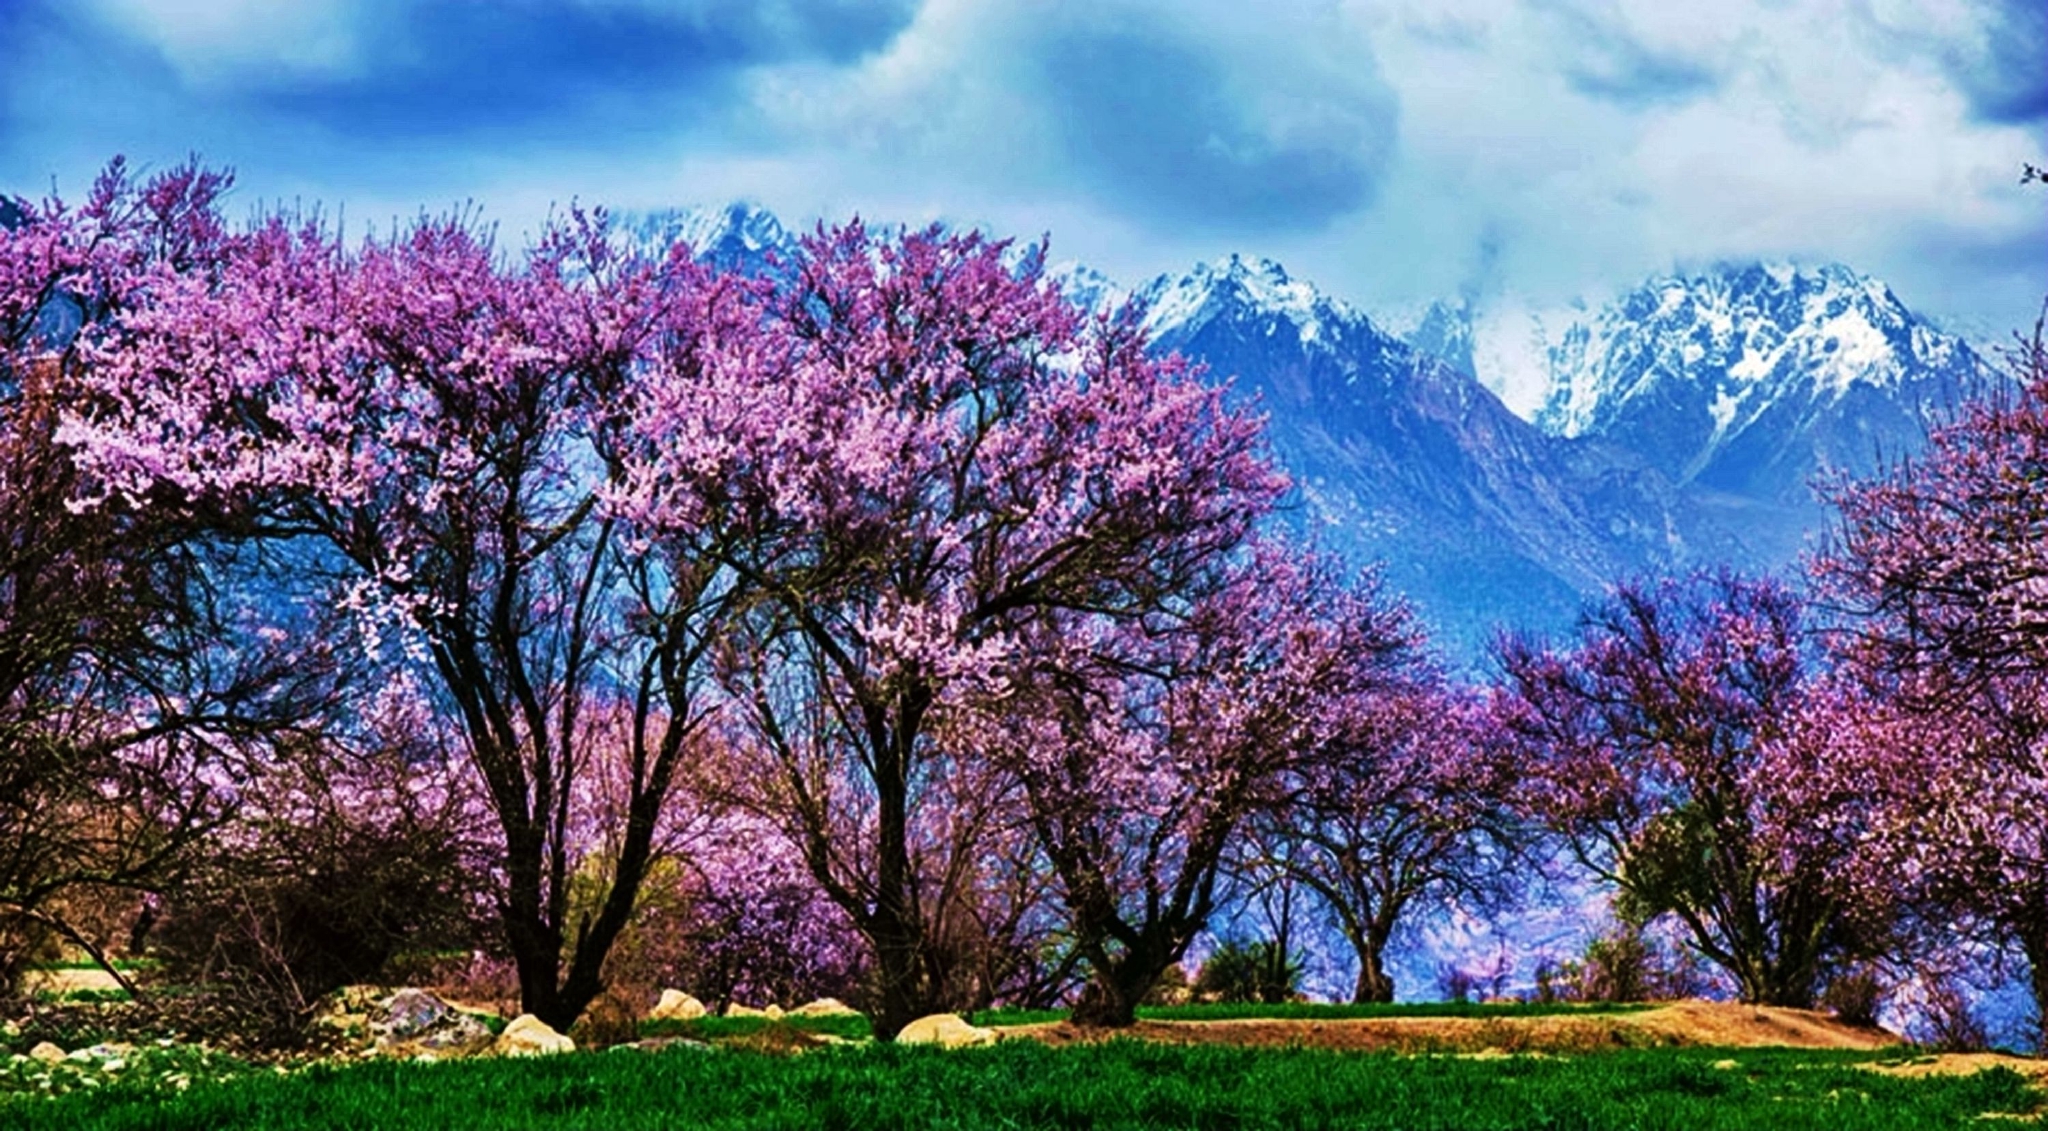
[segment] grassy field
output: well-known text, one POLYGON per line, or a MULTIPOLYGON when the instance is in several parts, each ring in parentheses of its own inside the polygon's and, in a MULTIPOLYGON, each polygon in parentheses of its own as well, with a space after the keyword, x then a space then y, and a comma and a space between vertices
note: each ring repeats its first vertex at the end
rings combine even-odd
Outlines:
POLYGON ((228 1080, 170 1095, 117 1085, 52 1099, 0 1104, 0 1124, 26 1131, 187 1131, 334 1128, 428 1131, 482 1128, 610 1129, 929 1128, 1318 1128, 1495 1131, 1510 1129, 1684 1131, 1982 1127, 1981 1117, 2032 1114, 2042 1098, 2009 1069, 1968 1076, 1901 1080, 1857 1067, 1869 1054, 1695 1050, 1623 1051, 1578 1057, 1460 1058, 1153 1045, 1129 1041, 1056 1049, 1021 1041, 965 1052, 864 1045, 786 1056, 679 1047, 653 1053, 626 1049, 534 1060, 425 1064, 378 1062, 228 1080))
MULTIPOLYGON (((1141 1020, 1198 1021, 1264 1019, 1287 1020, 1327 1020, 1408 1017, 1453 1018, 1526 1017, 1633 1012, 1653 1007, 1645 1004, 1518 1003, 1436 1002, 1355 1004, 1345 1003, 1289 1003, 1208 1003, 1173 1006, 1142 1006, 1136 1011, 1141 1020)), ((1004 1026, 1063 1020, 1068 1014, 1063 1010, 994 1009, 977 1012, 968 1019, 977 1025, 1004 1026)))
MULTIPOLYGON (((1142 1020, 1197 1021, 1256 1019, 1293 1020, 1324 1020, 1395 1017, 1527 1017, 1631 1012, 1651 1007, 1637 1004, 1546 1004, 1441 1002, 1374 1004, 1287 1003, 1198 1004, 1139 1008, 1138 1015, 1142 1020)), ((756 1017, 707 1017, 685 1022, 655 1021, 641 1024, 641 1035, 713 1041, 745 1036, 783 1027, 856 1040, 872 1036, 867 1017, 855 1015, 831 1017, 786 1017, 776 1022, 756 1017)), ((1060 1021, 1067 1017, 1067 1010, 990 1009, 972 1013, 965 1019, 980 1026, 1005 1027, 1060 1021)))

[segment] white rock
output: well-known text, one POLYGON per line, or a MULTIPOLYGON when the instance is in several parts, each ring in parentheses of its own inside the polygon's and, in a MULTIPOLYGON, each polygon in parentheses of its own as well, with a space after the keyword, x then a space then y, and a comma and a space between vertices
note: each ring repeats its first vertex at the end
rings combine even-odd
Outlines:
POLYGON ((523 1014, 513 1020, 498 1037, 493 1049, 500 1056, 534 1056, 549 1055, 574 1051, 576 1045, 572 1039, 557 1032, 531 1014, 523 1014))
POLYGON ((836 998, 823 998, 798 1006, 790 1011, 790 1016, 805 1017, 826 1017, 859 1016, 858 1012, 836 998))
POLYGON ((994 1030, 970 1025, 956 1014, 938 1014, 920 1018, 911 1022, 898 1033, 895 1039, 900 1044, 938 1044, 945 1049, 991 1045, 998 1039, 994 1030))
POLYGON ((51 1042, 43 1041, 34 1046, 28 1054, 29 1059, 45 1064, 55 1064, 63 1061, 67 1058, 65 1050, 51 1042))
POLYGON ((704 1004, 694 996, 675 989, 664 989, 659 1000, 649 1014, 649 1020, 689 1021, 704 1017, 709 1012, 704 1004))
POLYGON ((750 1007, 734 1001, 729 1003, 722 1015, 728 1018, 739 1018, 746 1017, 765 1018, 769 1016, 766 1010, 750 1007))

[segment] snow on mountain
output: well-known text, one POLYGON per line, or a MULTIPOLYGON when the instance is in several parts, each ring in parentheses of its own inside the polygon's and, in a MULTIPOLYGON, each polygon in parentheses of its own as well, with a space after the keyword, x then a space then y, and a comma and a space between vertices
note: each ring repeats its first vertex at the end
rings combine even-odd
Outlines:
POLYGON ((1131 296, 1128 290, 1104 274, 1076 261, 1064 261, 1047 269, 1046 274, 1070 300, 1088 311, 1106 312, 1120 305, 1131 296))
POLYGON ((796 247, 796 236, 787 231, 775 215, 759 205, 735 201, 721 208, 692 208, 652 212, 629 218, 624 225, 633 237, 650 246, 663 246, 680 239, 698 256, 727 269, 757 271, 768 265, 770 255, 786 261, 796 247))
MULTIPOLYGON (((1157 349, 1182 351, 1267 415, 1270 447, 1298 485, 1288 518, 1322 544, 1359 562, 1383 561, 1390 584, 1411 598, 1452 651, 1475 658, 1494 627, 1555 628, 1568 624, 1582 601, 1618 578, 1719 562, 1750 569, 1787 567, 1827 518, 1811 487, 1828 471, 1860 471, 1918 446, 1928 422, 1984 380, 1987 369, 1973 348, 1915 315, 1883 284, 1838 266, 1736 265, 1654 279, 1601 307, 1535 311, 1497 300, 1478 312, 1467 302, 1425 307, 1401 336, 1268 259, 1234 255, 1129 289, 1078 262, 1049 266, 1047 276, 1076 302, 1099 311, 1137 297, 1157 349)), ((681 237, 720 264, 758 271, 795 242, 770 213, 747 205, 641 217, 632 230, 649 239, 681 237)))
POLYGON ((1291 278, 1280 264, 1265 258, 1246 259, 1235 254, 1223 259, 1198 265, 1186 276, 1158 278, 1139 292, 1148 309, 1144 327, 1156 338, 1169 327, 1185 333, 1197 332, 1207 319, 1238 307, 1255 308, 1289 324, 1304 343, 1317 341, 1330 327, 1360 325, 1370 330, 1370 321, 1350 305, 1323 295, 1310 284, 1291 278))
POLYGON ((1747 264, 1652 280, 1564 333, 1550 350, 1553 386, 1534 422, 1563 437, 1600 436, 1644 455, 1679 482, 1793 500, 1801 497, 1813 475, 1833 470, 1865 471, 1885 451, 1916 444, 1930 418, 1983 380, 1986 367, 1973 349, 1912 313, 1885 284, 1835 264, 1806 269, 1782 264, 1747 264))
POLYGON ((1582 597, 1617 576, 1712 558, 1726 548, 1661 476, 1622 452, 1552 438, 1511 412, 1472 376, 1387 334, 1355 307, 1325 295, 1271 261, 1232 256, 1140 287, 1156 348, 1176 350, 1205 364, 1215 378, 1231 380, 1234 396, 1257 398, 1275 455, 1294 477, 1301 497, 1291 517, 1319 542, 1360 562, 1383 561, 1390 583, 1411 598, 1454 650, 1473 657, 1497 623, 1556 628, 1570 622, 1582 597))

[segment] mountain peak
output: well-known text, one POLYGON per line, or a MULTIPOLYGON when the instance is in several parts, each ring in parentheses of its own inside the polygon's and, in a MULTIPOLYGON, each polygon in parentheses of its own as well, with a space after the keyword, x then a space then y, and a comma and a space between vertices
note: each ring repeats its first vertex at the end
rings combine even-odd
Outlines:
POLYGON ((1587 321, 1577 321, 1548 347, 1552 389, 1534 420, 1545 430, 1566 437, 1601 436, 1638 451, 1680 482, 1734 483, 1738 464, 1748 469, 1783 460, 1821 462, 1786 474, 1796 482, 1815 469, 1866 464, 1876 447, 1903 445, 1934 409, 1977 381, 1982 366, 1971 348, 1912 313, 1886 284, 1840 264, 1739 262, 1652 278, 1587 321))
POLYGON ((721 267, 750 271, 762 269, 770 255, 787 260, 797 241, 772 212, 753 202, 735 201, 720 207, 701 207, 660 211, 641 215, 629 225, 636 236, 647 243, 664 245, 680 239, 695 255, 721 267))
POLYGON ((1146 328, 1155 337, 1170 329, 1191 333, 1216 316, 1272 318, 1290 324, 1304 344, 1327 338, 1335 329, 1371 324, 1364 314, 1349 304, 1325 295, 1311 283, 1293 278, 1279 262, 1263 257, 1247 257, 1235 253, 1199 264, 1183 276, 1160 276, 1138 292, 1147 305, 1146 328))

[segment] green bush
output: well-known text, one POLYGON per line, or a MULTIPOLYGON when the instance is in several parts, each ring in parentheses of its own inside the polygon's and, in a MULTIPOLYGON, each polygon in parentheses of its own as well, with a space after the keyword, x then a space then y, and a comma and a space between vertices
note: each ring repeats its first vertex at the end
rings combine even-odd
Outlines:
POLYGON ((1197 999, 1232 1003, 1251 1002, 1274 1003, 1289 1001, 1296 996, 1303 966, 1297 956, 1288 954, 1275 942, 1268 940, 1245 941, 1226 939, 1221 942, 1202 964, 1193 988, 1197 999))

